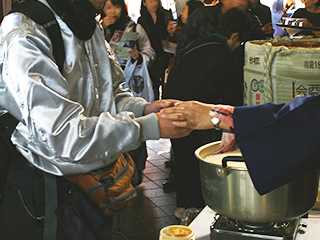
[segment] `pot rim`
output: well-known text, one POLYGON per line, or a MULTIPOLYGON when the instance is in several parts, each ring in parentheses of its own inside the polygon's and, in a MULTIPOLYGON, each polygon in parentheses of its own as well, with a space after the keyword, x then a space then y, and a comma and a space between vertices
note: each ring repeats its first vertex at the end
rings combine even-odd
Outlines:
MULTIPOLYGON (((213 165, 219 168, 225 168, 220 164, 210 163, 210 162, 203 160, 207 157, 211 155, 217 149, 221 142, 222 141, 216 141, 204 145, 195 150, 195 155, 196 157, 203 162, 208 164, 213 165)), ((248 171, 247 167, 243 167, 227 166, 227 168, 226 169, 242 171, 248 171)), ((233 151, 229 152, 227 153, 233 153, 231 152, 233 151)), ((233 156, 235 155, 231 155, 229 156, 233 156)), ((227 157, 226 155, 225 157, 227 157)))

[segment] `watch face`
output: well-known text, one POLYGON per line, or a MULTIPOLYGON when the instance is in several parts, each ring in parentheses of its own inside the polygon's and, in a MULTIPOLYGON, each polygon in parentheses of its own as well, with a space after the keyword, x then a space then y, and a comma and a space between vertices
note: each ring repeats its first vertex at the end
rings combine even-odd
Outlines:
POLYGON ((212 118, 212 122, 215 126, 216 125, 218 124, 220 120, 218 118, 214 117, 212 118))

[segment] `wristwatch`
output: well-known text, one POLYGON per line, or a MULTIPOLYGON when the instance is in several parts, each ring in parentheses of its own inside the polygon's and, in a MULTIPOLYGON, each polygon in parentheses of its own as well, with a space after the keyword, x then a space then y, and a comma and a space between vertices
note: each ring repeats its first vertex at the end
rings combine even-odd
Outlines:
POLYGON ((211 120, 211 121, 213 124, 215 130, 221 130, 219 127, 220 123, 220 119, 216 118, 218 117, 213 117, 211 120))
POLYGON ((209 115, 212 116, 211 123, 212 121, 215 130, 221 130, 219 127, 220 123, 220 119, 216 117, 215 116, 214 110, 210 110, 209 115))

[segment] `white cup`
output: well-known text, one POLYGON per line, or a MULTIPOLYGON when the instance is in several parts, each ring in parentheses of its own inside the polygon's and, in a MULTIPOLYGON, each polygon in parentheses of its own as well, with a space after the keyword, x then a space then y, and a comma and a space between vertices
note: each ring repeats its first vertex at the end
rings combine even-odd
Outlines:
POLYGON ((186 226, 180 225, 171 225, 161 229, 160 233, 159 240, 196 240, 195 235, 194 230, 186 226))

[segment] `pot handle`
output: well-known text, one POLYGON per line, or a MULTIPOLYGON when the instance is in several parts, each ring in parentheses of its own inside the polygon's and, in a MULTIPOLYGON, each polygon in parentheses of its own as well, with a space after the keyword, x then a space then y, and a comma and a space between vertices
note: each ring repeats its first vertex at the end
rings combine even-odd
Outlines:
POLYGON ((228 161, 239 162, 244 162, 244 160, 242 156, 227 156, 226 158, 225 156, 222 160, 222 166, 223 168, 227 168, 227 163, 228 161))

